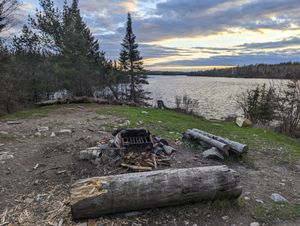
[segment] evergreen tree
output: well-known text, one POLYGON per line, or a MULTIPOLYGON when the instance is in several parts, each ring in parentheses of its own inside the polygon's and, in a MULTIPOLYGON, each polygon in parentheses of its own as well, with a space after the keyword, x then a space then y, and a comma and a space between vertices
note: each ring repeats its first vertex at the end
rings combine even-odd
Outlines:
POLYGON ((61 89, 66 89, 76 96, 92 96, 95 89, 103 86, 101 76, 104 65, 104 53, 100 51, 99 43, 92 34, 88 27, 82 19, 78 5, 78 0, 73 0, 71 6, 69 6, 66 0, 62 11, 56 8, 52 0, 40 0, 41 11, 36 14, 36 19, 31 19, 32 23, 36 29, 40 30, 47 47, 51 46, 52 51, 57 55, 57 64, 56 71, 60 78, 61 89))
POLYGON ((143 85, 148 84, 147 77, 144 73, 143 64, 143 59, 140 55, 138 48, 138 44, 136 42, 136 37, 133 32, 132 25, 131 15, 132 14, 128 13, 128 17, 127 24, 126 34, 123 40, 121 53, 120 54, 119 62, 121 69, 129 75, 130 83, 129 88, 130 86, 130 91, 129 100, 135 103, 140 104, 146 104, 146 100, 151 99, 148 97, 149 93, 143 90, 143 85))

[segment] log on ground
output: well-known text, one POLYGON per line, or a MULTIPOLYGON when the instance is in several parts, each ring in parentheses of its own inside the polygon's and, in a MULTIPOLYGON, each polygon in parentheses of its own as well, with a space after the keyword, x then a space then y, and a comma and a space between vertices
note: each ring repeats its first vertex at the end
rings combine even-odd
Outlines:
POLYGON ((71 189, 71 208, 73 219, 81 219, 96 218, 108 214, 131 211, 189 203, 207 200, 228 199, 236 199, 241 195, 242 189, 239 185, 239 177, 236 172, 230 169, 226 166, 213 166, 209 167, 204 167, 185 169, 170 169, 166 170, 108 176, 84 179, 74 183, 71 189))
POLYGON ((230 146, 227 144, 223 143, 219 141, 209 137, 205 135, 200 133, 193 130, 188 130, 186 133, 187 136, 190 137, 195 140, 202 141, 203 141, 209 144, 214 147, 218 148, 220 150, 224 153, 227 154, 230 149, 230 146))
POLYGON ((240 154, 244 153, 248 151, 248 146, 246 144, 242 144, 219 136, 214 135, 198 129, 193 129, 193 131, 200 133, 211 138, 226 144, 230 145, 232 151, 236 152, 236 153, 240 154))

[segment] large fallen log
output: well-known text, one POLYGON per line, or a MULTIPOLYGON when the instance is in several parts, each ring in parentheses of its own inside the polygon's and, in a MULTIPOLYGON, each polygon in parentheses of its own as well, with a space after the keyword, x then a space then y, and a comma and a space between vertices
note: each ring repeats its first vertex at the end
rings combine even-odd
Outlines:
POLYGON ((214 135, 198 129, 193 129, 193 131, 200 133, 211 138, 221 142, 227 144, 231 147, 231 150, 239 154, 240 154, 244 153, 248 151, 248 146, 244 144, 239 143, 234 141, 229 140, 219 136, 214 135))
POLYGON ((55 105, 70 104, 92 103, 103 105, 108 104, 116 105, 120 105, 137 106, 137 104, 129 102, 125 102, 114 100, 116 101, 111 101, 104 99, 100 98, 88 97, 82 96, 84 97, 75 97, 62 99, 52 100, 48 100, 36 103, 35 105, 39 107, 55 105))
POLYGON ((187 130, 186 134, 184 135, 190 137, 195 140, 204 141, 204 142, 209 144, 214 147, 218 148, 220 150, 224 153, 227 154, 230 149, 230 146, 227 144, 219 141, 207 136, 193 130, 187 130))
POLYGON ((106 214, 110 214, 152 208, 188 203, 206 200, 227 199, 236 199, 241 195, 242 189, 239 185, 239 177, 235 171, 231 170, 226 166, 213 166, 211 167, 205 167, 185 169, 172 169, 139 173, 124 174, 120 175, 90 178, 78 181, 73 184, 71 190, 71 203, 70 201, 72 215, 74 219, 79 219, 96 218, 106 214))

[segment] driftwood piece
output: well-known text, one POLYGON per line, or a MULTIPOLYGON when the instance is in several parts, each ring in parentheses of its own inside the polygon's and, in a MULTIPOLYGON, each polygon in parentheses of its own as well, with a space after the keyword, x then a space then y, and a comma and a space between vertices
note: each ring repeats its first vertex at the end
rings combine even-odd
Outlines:
POLYGON ((222 151, 222 152, 227 154, 230 149, 230 146, 227 144, 226 144, 214 139, 200 133, 193 130, 189 130, 186 132, 187 136, 188 136, 196 140, 203 141, 211 145, 212 146, 217 148, 222 151))
POLYGON ((210 167, 204 167, 185 169, 170 169, 159 171, 155 171, 140 173, 135 173, 100 177, 90 178, 78 181, 73 184, 71 190, 71 203, 70 201, 72 215, 74 219, 81 219, 96 218, 106 214, 110 214, 122 212, 126 212, 144 209, 168 206, 208 200, 225 199, 236 199, 242 194, 242 188, 238 185, 239 177, 236 172, 230 169, 226 166, 212 166, 210 167))
POLYGON ((243 144, 223 138, 224 137, 216 136, 214 135, 198 129, 193 129, 193 131, 200 133, 211 138, 221 142, 229 145, 232 151, 236 152, 236 153, 240 154, 244 153, 248 151, 248 146, 245 144, 243 144))
POLYGON ((123 163, 122 162, 121 166, 124 167, 134 170, 145 171, 151 171, 152 169, 152 167, 137 166, 123 163))

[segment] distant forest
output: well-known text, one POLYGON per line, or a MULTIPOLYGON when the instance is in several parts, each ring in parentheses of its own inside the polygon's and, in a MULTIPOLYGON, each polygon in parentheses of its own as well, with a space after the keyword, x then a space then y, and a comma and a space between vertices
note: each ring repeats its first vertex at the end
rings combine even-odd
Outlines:
POLYGON ((187 72, 175 71, 149 71, 147 75, 175 75, 198 76, 221 77, 247 78, 261 78, 284 79, 288 79, 295 78, 300 79, 300 63, 296 62, 287 62, 289 63, 271 64, 260 64, 232 67, 234 68, 217 69, 202 71, 187 72))

